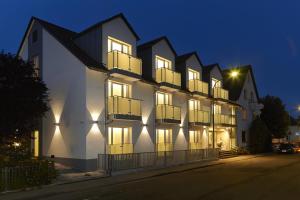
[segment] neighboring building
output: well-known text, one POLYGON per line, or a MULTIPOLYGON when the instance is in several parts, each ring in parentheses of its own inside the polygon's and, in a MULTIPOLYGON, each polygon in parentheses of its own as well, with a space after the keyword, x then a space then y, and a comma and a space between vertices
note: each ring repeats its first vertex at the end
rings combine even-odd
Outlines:
POLYGON ((251 124, 255 117, 260 115, 263 105, 259 101, 259 96, 256 84, 255 79, 251 65, 247 65, 245 66, 238 67, 234 69, 240 73, 236 79, 230 77, 229 72, 230 74, 230 69, 226 70, 223 70, 223 75, 225 79, 224 83, 225 87, 230 91, 229 96, 230 100, 237 102, 241 107, 237 113, 237 145, 240 147, 247 147, 249 140, 249 129, 251 124))
POLYGON ((119 14, 94 25, 79 33, 55 25, 34 17, 30 21, 18 52, 19 56, 26 60, 32 60, 35 64, 37 73, 48 86, 50 94, 50 112, 43 118, 41 128, 35 132, 35 155, 51 157, 53 155, 56 160, 79 169, 90 170, 96 168, 98 154, 120 154, 129 153, 171 151, 193 149, 212 148, 214 143, 223 150, 229 150, 236 145, 236 110, 238 104, 228 99, 232 92, 223 88, 224 80, 220 67, 216 64, 207 66, 203 66, 197 54, 193 52, 179 57, 167 38, 161 37, 141 45, 137 46, 138 36, 123 15, 119 14))
POLYGON ((300 126, 298 125, 291 125, 293 126, 289 126, 289 132, 287 138, 288 138, 288 142, 298 144, 300 144, 300 126))

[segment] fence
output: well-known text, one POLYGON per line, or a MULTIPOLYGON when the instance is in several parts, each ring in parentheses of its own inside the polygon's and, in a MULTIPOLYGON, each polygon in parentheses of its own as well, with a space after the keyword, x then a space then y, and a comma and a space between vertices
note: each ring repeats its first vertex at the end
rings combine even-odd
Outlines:
POLYGON ((137 153, 125 154, 98 154, 98 168, 105 171, 109 173, 122 170, 136 169, 143 168, 147 168, 164 167, 182 164, 211 159, 217 159, 219 156, 219 149, 196 149, 192 150, 180 150, 176 151, 154 152, 137 153))
POLYGON ((54 177, 55 179, 56 173, 54 167, 54 163, 52 162, 44 161, 43 163, 41 162, 36 163, 29 165, 10 166, 0 167, 0 191, 22 188, 30 186, 36 186, 45 184, 49 184, 54 177))

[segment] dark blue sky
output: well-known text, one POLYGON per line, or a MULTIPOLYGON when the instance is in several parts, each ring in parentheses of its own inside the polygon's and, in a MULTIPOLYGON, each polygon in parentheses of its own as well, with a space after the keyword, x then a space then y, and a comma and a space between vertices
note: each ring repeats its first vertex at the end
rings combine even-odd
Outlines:
POLYGON ((7 52, 17 53, 16 52, 29 20, 31 16, 36 16, 78 32, 95 23, 118 13, 123 12, 141 38, 141 43, 162 35, 167 35, 173 44, 178 54, 197 50, 204 65, 217 62, 223 67, 245 64, 252 64, 261 97, 268 94, 280 96, 291 112, 300 101, 299 77, 300 73, 300 1, 294 0, 285 1, 275 0, 254 0, 250 1, 230 0, 198 0, 193 1, 183 0, 179 1, 171 0, 146 1, 136 0, 127 1, 121 0, 100 1, 84 0, 53 0, 45 1, 29 0, 25 1, 17 0, 0 0, 0 48, 7 52))

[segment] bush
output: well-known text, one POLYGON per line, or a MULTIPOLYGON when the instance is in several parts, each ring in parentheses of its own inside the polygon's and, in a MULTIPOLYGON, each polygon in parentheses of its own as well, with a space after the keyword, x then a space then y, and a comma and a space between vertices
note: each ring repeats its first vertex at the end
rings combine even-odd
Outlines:
POLYGON ((249 140, 249 147, 248 147, 250 152, 255 154, 256 153, 268 152, 272 150, 272 140, 271 133, 264 122, 258 117, 252 122, 250 129, 249 140))
POLYGON ((54 167, 54 163, 52 161, 44 160, 28 160, 26 161, 18 161, 0 162, 0 190, 4 190, 13 189, 23 188, 35 186, 39 186, 51 183, 54 178, 55 180, 57 173, 54 167))

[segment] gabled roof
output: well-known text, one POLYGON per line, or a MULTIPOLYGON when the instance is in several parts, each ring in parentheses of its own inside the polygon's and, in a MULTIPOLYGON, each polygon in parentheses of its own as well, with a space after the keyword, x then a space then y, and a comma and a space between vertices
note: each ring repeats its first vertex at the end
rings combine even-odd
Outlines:
POLYGON ((109 18, 99 22, 91 26, 84 30, 79 33, 78 34, 76 37, 79 37, 84 34, 100 26, 117 18, 121 18, 125 23, 128 27, 132 33, 133 33, 137 40, 141 40, 140 39, 138 35, 134 30, 130 23, 128 21, 123 14, 124 13, 120 13, 118 14, 113 16, 109 18))
POLYGON ((194 51, 194 52, 187 53, 176 57, 176 63, 180 63, 184 62, 192 56, 195 55, 196 57, 196 58, 202 67, 203 65, 197 53, 197 52, 194 51))
POLYGON ((56 39, 67 49, 84 64, 89 67, 99 69, 104 69, 104 67, 99 63, 92 58, 80 48, 76 45, 73 39, 77 34, 76 32, 66 29, 56 25, 43 20, 36 17, 32 17, 29 23, 26 31, 23 38, 17 54, 19 54, 20 50, 32 23, 35 21, 39 22, 44 29, 56 39))
POLYGON ((177 54, 175 50, 169 40, 166 36, 162 36, 162 37, 157 38, 142 44, 137 47, 138 51, 141 51, 145 49, 149 48, 153 46, 162 40, 165 40, 170 48, 176 57, 177 55, 177 54))
POLYGON ((236 79, 234 79, 230 78, 229 74, 232 69, 227 69, 223 70, 223 79, 224 87, 230 91, 229 94, 229 98, 234 101, 237 101, 239 98, 242 92, 247 76, 248 72, 251 74, 257 98, 259 99, 259 97, 255 79, 251 65, 244 65, 246 66, 241 66, 233 69, 240 71, 239 72, 239 77, 236 79))
POLYGON ((214 64, 207 65, 202 68, 203 78, 203 80, 209 83, 210 83, 210 73, 216 66, 219 70, 221 74, 222 72, 222 71, 218 63, 214 63, 214 64))

